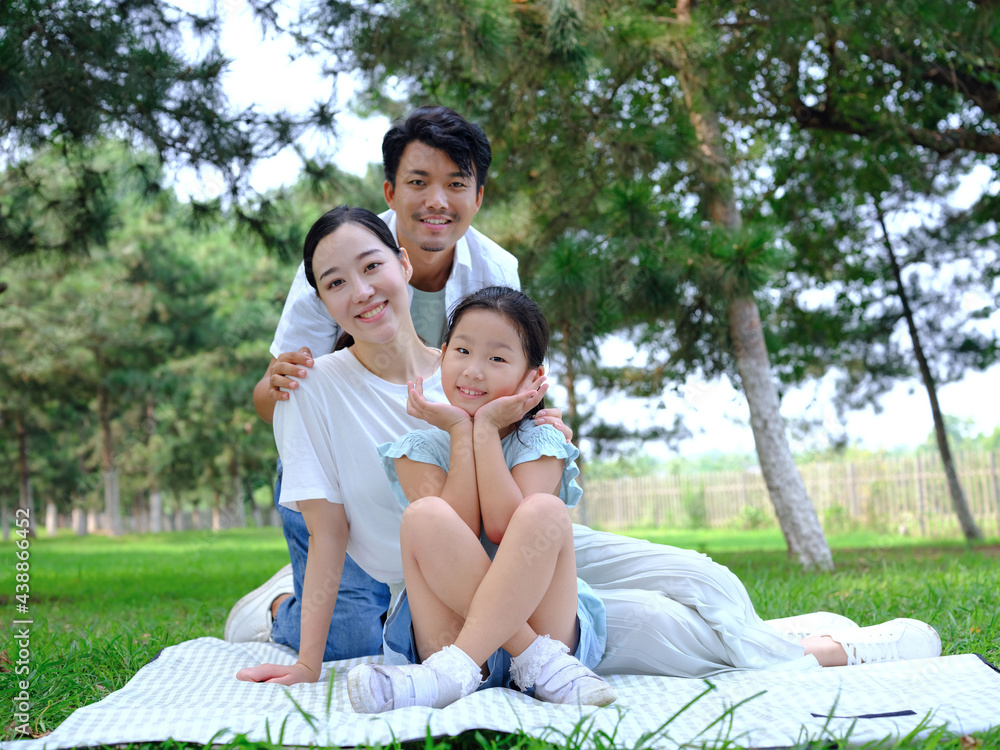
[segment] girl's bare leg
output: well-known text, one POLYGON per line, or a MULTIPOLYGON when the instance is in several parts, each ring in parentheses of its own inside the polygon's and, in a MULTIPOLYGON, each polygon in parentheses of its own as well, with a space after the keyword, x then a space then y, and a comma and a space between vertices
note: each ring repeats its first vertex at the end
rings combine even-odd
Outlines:
POLYGON ((516 657, 542 632, 575 649, 577 594, 572 528, 564 503, 556 496, 540 494, 525 498, 510 521, 498 554, 492 564, 473 533, 443 500, 427 497, 410 506, 404 515, 402 540, 404 569, 418 649, 423 657, 452 642, 481 665, 500 645, 516 657))
MULTIPOLYGON (((463 625, 468 608, 482 579, 490 565, 490 560, 479 539, 445 500, 428 496, 413 503, 404 511, 401 528, 401 546, 403 567, 417 648, 421 660, 455 642, 463 625)), ((470 655, 478 664, 483 664, 488 656, 470 655)))

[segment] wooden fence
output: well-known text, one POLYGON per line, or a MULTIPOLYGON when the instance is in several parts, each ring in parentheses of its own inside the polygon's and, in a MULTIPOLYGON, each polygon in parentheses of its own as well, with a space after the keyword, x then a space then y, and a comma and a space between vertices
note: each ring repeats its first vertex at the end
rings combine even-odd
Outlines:
MULTIPOLYGON (((848 463, 814 463, 799 467, 809 494, 827 533, 860 528, 925 537, 955 536, 959 532, 940 459, 937 455, 907 456, 848 463)), ((754 528, 777 522, 759 466, 742 471, 584 481, 584 497, 573 518, 578 521, 610 530, 639 527, 717 527, 754 528)), ((1000 452, 969 452, 956 455, 957 470, 973 516, 985 535, 1000 536, 1000 452)))
MULTIPOLYGON (((799 467, 821 522, 828 533, 859 528, 924 537, 953 537, 960 534, 939 456, 896 457, 849 463, 814 463, 799 467)), ((610 530, 641 527, 708 528, 712 527, 757 528, 777 522, 760 470, 755 466, 744 471, 584 481, 584 498, 572 514, 577 521, 610 530)), ((154 517, 147 512, 121 518, 120 531, 138 533, 197 529, 216 530, 238 526, 281 525, 276 509, 254 507, 249 513, 225 508, 175 511, 154 517)), ((973 516, 985 535, 1000 536, 1000 452, 969 452, 956 455, 957 469, 973 516)), ((33 518, 37 531, 70 528, 81 534, 107 531, 105 514, 75 510, 72 515, 57 515, 52 504, 42 518, 33 518)), ((9 510, 1 521, 6 539, 9 535, 9 510)))

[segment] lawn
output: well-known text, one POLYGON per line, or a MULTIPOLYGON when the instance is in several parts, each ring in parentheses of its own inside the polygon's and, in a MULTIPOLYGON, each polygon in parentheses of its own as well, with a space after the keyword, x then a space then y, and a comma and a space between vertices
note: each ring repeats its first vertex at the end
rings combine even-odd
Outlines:
MULTIPOLYGON (((27 617, 31 620, 31 731, 38 736, 52 730, 76 708, 98 700, 120 687, 163 647, 200 636, 221 637, 226 616, 233 602, 288 561, 280 530, 269 528, 119 537, 69 536, 31 539, 28 615, 16 613, 14 542, 0 543, 3 575, 0 579, 0 603, 7 609, 7 623, 27 617)), ((899 616, 917 617, 933 624, 942 636, 945 654, 977 652, 995 664, 1000 663, 1000 543, 984 544, 971 549, 959 543, 922 544, 912 539, 857 534, 830 538, 838 571, 830 575, 803 572, 786 558, 779 531, 716 531, 668 532, 643 528, 632 533, 659 542, 698 549, 730 567, 745 583, 764 618, 820 609, 839 612, 864 624, 899 616)), ((528 738, 474 733, 449 742, 453 747, 519 748, 537 744, 528 738)), ((16 694, 16 679, 0 680, 0 740, 15 737, 7 709, 16 694)), ((18 649, 13 624, 3 638, 0 671, 14 672, 18 649)), ((935 737, 905 747, 977 747, 954 739, 935 737)), ((1000 720, 996 728, 980 739, 980 747, 1000 747, 1000 720)))

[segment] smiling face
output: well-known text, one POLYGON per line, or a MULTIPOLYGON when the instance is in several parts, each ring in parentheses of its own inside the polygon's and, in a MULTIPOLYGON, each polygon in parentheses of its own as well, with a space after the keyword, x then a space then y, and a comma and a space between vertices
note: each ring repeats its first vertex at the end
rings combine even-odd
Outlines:
POLYGON ((498 398, 515 394, 533 368, 530 367, 518 332, 504 316, 489 310, 470 310, 463 315, 454 328, 441 360, 441 378, 446 397, 451 404, 460 407, 472 415, 482 406, 498 398))
POLYGON ((457 242, 467 231, 482 202, 483 188, 476 188, 475 175, 463 175, 453 160, 443 151, 418 141, 413 141, 407 145, 402 154, 395 178, 395 185, 386 180, 384 187, 386 202, 397 214, 396 230, 400 244, 411 252, 419 249, 429 252, 451 251, 457 242))
POLYGON ((349 221, 318 241, 312 260, 312 267, 319 296, 336 322, 358 342, 385 343, 393 339, 402 320, 409 320, 409 298, 407 286, 411 269, 405 253, 400 257, 367 229, 349 221))

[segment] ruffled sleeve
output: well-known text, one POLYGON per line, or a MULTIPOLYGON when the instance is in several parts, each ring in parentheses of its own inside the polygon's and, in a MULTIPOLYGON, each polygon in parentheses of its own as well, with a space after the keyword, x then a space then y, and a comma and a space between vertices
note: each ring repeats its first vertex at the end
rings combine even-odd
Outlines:
POLYGON ((395 468, 394 459, 404 457, 417 462, 438 466, 447 472, 449 468, 450 452, 450 439, 448 433, 437 429, 412 431, 393 442, 381 444, 377 448, 385 472, 395 497, 404 509, 410 504, 402 489, 395 468))
POLYGON ((565 436, 554 427, 548 424, 538 425, 533 422, 527 422, 504 439, 504 451, 507 465, 512 469, 518 464, 536 460, 543 456, 548 456, 564 459, 564 466, 559 495, 570 509, 577 505, 583 494, 582 488, 576 483, 576 478, 580 473, 575 461, 579 455, 579 450, 575 445, 566 442, 565 436))

